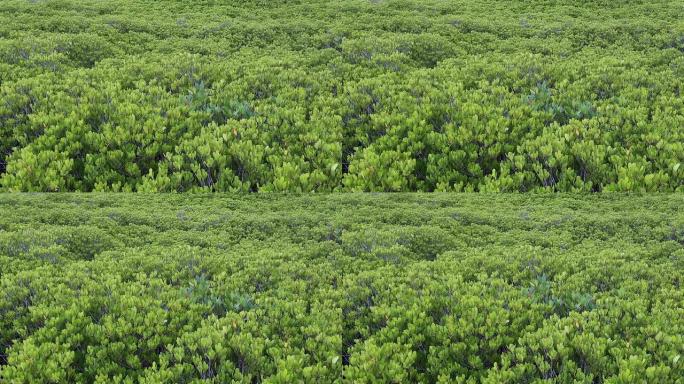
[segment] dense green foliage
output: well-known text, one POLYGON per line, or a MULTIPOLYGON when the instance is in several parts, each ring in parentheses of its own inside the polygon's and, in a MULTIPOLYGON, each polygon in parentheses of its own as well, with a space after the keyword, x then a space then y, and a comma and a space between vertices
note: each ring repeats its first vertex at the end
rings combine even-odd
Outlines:
POLYGON ((234 198, 202 195, 0 195, 0 353, 0 383, 96 382, 185 383, 193 382, 344 383, 684 383, 684 204, 680 196, 600 196, 456 194, 406 195, 371 194, 294 197, 255 195, 234 198))
POLYGON ((0 187, 6 190, 41 191, 283 191, 541 191, 671 191, 683 189, 684 163, 684 8, 681 1, 406 0, 274 1, 254 0, 4 0, 0 2, 0 187))

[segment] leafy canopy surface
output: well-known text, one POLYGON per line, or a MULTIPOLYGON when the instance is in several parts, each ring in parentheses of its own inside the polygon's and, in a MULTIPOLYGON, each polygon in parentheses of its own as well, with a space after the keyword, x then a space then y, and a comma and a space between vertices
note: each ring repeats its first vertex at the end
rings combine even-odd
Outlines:
POLYGON ((393 194, 308 196, 104 195, 4 195, 0 195, 0 350, 0 381, 10 383, 232 383, 625 383, 681 383, 684 376, 684 204, 680 195, 605 195, 597 196, 460 194, 393 194))
POLYGON ((666 1, 380 0, 304 1, 222 0, 4 0, 0 2, 0 189, 15 191, 475 191, 681 191, 684 179, 684 99, 684 8, 681 1, 666 1))

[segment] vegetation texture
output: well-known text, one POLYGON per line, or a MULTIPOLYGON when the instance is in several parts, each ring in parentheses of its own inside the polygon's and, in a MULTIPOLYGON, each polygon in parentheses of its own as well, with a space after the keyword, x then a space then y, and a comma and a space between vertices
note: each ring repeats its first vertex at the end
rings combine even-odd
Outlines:
POLYGON ((234 198, 206 195, 0 195, 0 355, 0 383, 234 383, 653 383, 684 383, 684 205, 680 196, 595 196, 466 194, 398 195, 375 194, 296 197, 256 195, 234 198))
POLYGON ((1 0, 0 5, 0 187, 9 191, 502 191, 682 191, 684 180, 684 7, 681 1, 592 0, 560 1, 496 0, 344 0, 338 1, 228 0, 1 0))

